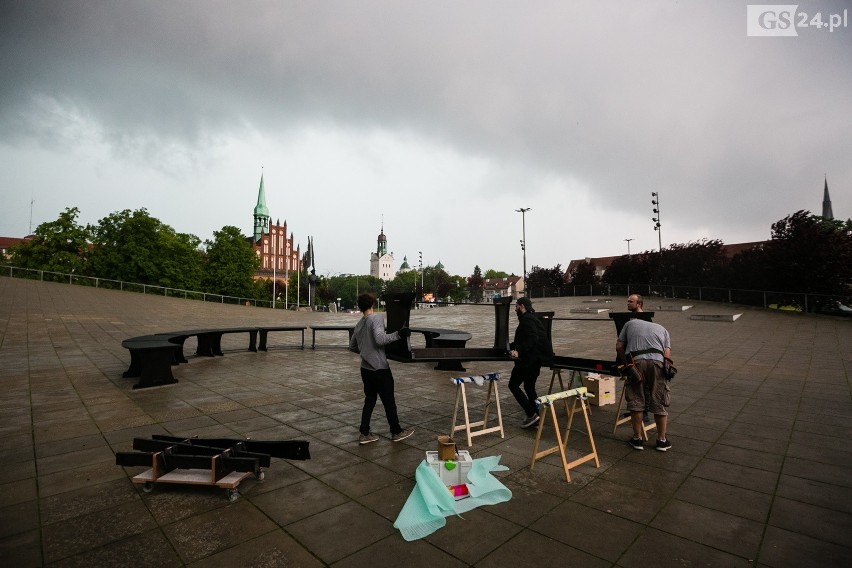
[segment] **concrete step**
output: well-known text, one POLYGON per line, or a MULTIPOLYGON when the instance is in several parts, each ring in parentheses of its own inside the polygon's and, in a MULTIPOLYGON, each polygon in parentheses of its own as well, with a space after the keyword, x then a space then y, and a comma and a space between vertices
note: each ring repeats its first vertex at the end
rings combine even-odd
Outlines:
POLYGON ((737 320, 743 313, 738 314, 695 314, 689 317, 691 320, 714 321, 732 322, 737 320))

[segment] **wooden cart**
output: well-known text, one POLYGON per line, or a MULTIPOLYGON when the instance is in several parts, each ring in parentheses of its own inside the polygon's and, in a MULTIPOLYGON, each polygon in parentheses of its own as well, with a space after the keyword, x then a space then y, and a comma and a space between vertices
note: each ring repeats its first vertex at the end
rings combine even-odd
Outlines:
POLYGON ((134 452, 117 452, 115 464, 125 466, 151 466, 148 470, 133 477, 131 482, 142 485, 143 492, 152 492, 154 484, 162 483, 216 486, 225 490, 229 501, 236 501, 239 497, 238 485, 250 475, 261 482, 264 478, 263 468, 269 468, 272 457, 303 460, 310 458, 308 441, 262 441, 248 440, 183 438, 155 435, 152 439, 134 438, 133 443, 134 452))

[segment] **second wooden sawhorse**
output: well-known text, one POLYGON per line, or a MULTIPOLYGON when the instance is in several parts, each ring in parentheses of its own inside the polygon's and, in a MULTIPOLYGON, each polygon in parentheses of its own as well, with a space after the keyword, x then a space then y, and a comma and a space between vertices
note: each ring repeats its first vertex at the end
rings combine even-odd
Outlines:
POLYGON ((599 468, 600 464, 591 428, 586 401, 587 396, 591 396, 585 387, 581 387, 539 397, 536 401, 539 411, 540 419, 533 449, 530 465, 531 471, 536 461, 556 452, 560 453, 563 469, 566 477, 566 481, 571 482, 570 469, 589 461, 594 460, 595 466, 599 468), (582 411, 591 451, 578 459, 568 462, 565 453, 573 420, 578 404, 582 411), (557 445, 539 452, 539 447, 542 434, 549 415, 553 424, 557 445), (555 405, 561 400, 568 418, 568 423, 563 436, 559 426, 555 405), (573 399, 573 403, 569 408, 568 399, 573 399))

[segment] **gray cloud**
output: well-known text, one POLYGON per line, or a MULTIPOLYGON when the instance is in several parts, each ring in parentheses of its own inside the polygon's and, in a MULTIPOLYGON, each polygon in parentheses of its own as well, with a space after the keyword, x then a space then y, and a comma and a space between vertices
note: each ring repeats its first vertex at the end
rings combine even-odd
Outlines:
MULTIPOLYGON (((605 217, 613 211, 637 220, 626 231, 650 229, 650 190, 662 193, 667 234, 687 240, 704 227, 727 242, 766 238, 770 223, 801 208, 818 212, 823 174, 828 173, 837 216, 852 212, 850 150, 852 74, 847 71, 852 29, 828 31, 805 30, 798 38, 746 38, 746 2, 409 2, 35 2, 4 2, 0 8, 0 71, 6 79, 0 86, 0 141, 10 148, 32 143, 59 153, 89 136, 119 159, 148 164, 178 179, 188 179, 210 165, 231 139, 248 139, 255 133, 289 141, 311 128, 369 133, 383 130, 419 140, 491 166, 486 187, 457 190, 485 196, 534 200, 543 179, 587 188, 588 208, 574 214, 605 217)), ((619 237, 604 250, 552 251, 542 264, 566 263, 569 256, 616 254, 619 237)), ((843 2, 815 3, 825 13, 842 11, 843 2)), ((540 205, 538 209, 574 210, 568 201, 540 205)))

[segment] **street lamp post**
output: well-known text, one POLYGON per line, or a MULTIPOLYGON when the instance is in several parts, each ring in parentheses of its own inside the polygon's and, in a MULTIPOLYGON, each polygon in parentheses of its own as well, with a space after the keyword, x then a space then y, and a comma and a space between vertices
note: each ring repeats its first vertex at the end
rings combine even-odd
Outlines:
POLYGON ((630 242, 635 239, 631 238, 626 238, 623 240, 627 242, 628 257, 630 258, 631 257, 630 246, 630 242))
POLYGON ((272 308, 275 309, 276 307, 277 281, 277 242, 276 240, 277 236, 272 234, 272 232, 270 229, 270 243, 273 247, 273 289, 272 308))
POLYGON ((662 249, 661 239, 660 206, 660 201, 659 196, 657 192, 651 192, 652 198, 651 202, 654 207, 653 212, 656 216, 651 219, 655 223, 654 230, 658 232, 658 241, 659 247, 658 249, 661 255, 662 249))
POLYGON ((419 251, 419 269, 421 276, 420 301, 421 300, 422 300, 424 293, 424 276, 422 258, 422 251, 419 251))
POLYGON ((524 286, 525 294, 526 296, 527 282, 526 284, 527 278, 526 250, 525 227, 525 213, 531 210, 531 208, 520 208, 514 211, 522 213, 522 235, 521 246, 523 253, 523 268, 524 286))

